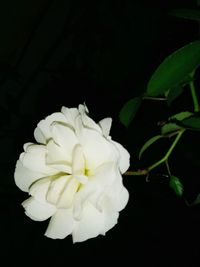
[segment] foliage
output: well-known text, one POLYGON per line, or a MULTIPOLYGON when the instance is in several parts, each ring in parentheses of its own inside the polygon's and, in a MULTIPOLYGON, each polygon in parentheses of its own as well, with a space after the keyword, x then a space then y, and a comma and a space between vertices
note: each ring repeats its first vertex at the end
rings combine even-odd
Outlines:
MULTIPOLYGON (((177 196, 182 197, 183 195, 183 185, 180 179, 172 174, 169 164, 169 158, 184 133, 188 131, 200 131, 200 108, 195 86, 195 78, 200 65, 200 40, 195 40, 174 51, 164 59, 154 72, 150 78, 145 91, 142 97, 136 97, 130 100, 125 104, 120 113, 120 120, 127 128, 133 120, 139 109, 143 99, 158 100, 165 100, 168 105, 169 110, 172 103, 186 91, 190 91, 191 99, 187 99, 189 103, 193 103, 193 110, 189 109, 187 104, 176 114, 169 116, 169 118, 160 124, 160 130, 157 135, 152 137, 144 143, 139 152, 139 158, 140 160, 144 153, 147 149, 153 151, 154 147, 153 144, 159 141, 159 143, 166 139, 172 140, 168 150, 165 152, 163 157, 150 166, 134 171, 127 173, 130 175, 149 175, 150 172, 162 164, 165 164, 168 178, 169 176, 169 187, 174 191, 177 196)), ((170 12, 170 15, 180 18, 192 20, 199 23, 200 19, 200 10, 177 9, 170 12)), ((192 204, 192 205, 200 203, 200 193, 192 204)))
POLYGON ((127 127, 129 126, 131 122, 134 118, 139 108, 142 101, 143 100, 139 97, 136 97, 130 100, 126 103, 125 104, 120 112, 120 119, 123 124, 127 127))

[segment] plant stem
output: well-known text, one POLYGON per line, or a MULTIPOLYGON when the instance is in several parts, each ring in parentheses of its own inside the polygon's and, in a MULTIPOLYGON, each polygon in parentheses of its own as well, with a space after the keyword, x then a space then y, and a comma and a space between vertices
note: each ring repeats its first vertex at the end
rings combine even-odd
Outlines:
POLYGON ((166 101, 167 99, 163 97, 153 97, 147 96, 143 96, 143 100, 149 100, 162 101, 166 101))
POLYGON ((163 158, 149 167, 148 170, 150 171, 164 162, 168 161, 168 159, 175 147, 181 137, 185 130, 185 129, 181 130, 180 130, 176 137, 174 141, 167 152, 163 158))
MULTIPOLYGON (((189 84, 190 88, 193 101, 194 108, 194 112, 198 112, 199 110, 199 104, 195 88, 194 83, 194 82, 195 81, 191 80, 189 84)), ((193 78, 194 74, 194 71, 191 75, 191 78, 193 78)))
POLYGON ((169 176, 171 176, 171 173, 169 165, 168 160, 165 161, 166 166, 169 176))
POLYGON ((167 160, 178 142, 182 135, 185 131, 185 129, 183 129, 181 130, 180 131, 172 144, 170 148, 166 154, 165 158, 166 157, 167 160))
POLYGON ((165 155, 165 156, 155 163, 146 169, 134 171, 129 171, 123 174, 126 175, 146 175, 152 170, 158 166, 165 162, 167 162, 166 164, 168 164, 168 160, 168 159, 175 147, 185 130, 186 129, 183 129, 178 132, 176 137, 169 149, 165 155))
POLYGON ((143 175, 147 175, 148 174, 148 170, 147 169, 143 169, 143 170, 132 171, 128 171, 123 174, 128 176, 137 175, 135 176, 143 175))
POLYGON ((160 165, 166 161, 165 155, 164 157, 149 167, 148 166, 148 171, 150 171, 160 165))

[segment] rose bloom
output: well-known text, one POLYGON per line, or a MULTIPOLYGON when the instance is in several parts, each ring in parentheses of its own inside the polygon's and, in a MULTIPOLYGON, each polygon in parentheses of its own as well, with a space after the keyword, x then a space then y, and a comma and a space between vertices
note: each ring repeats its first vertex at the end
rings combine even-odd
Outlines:
POLYGON ((117 223, 119 212, 126 206, 129 196, 128 192, 122 182, 122 174, 129 168, 129 154, 123 146, 112 140, 109 134, 112 122, 111 118, 106 118, 102 120, 97 124, 88 116, 88 111, 86 105, 79 105, 78 109, 62 107, 61 112, 54 113, 39 122, 34 132, 34 136, 38 144, 28 143, 24 144, 24 151, 20 156, 16 164, 15 174, 14 174, 16 185, 22 190, 29 193, 30 197, 22 203, 27 216, 36 221, 41 221, 51 218, 47 229, 45 233, 46 236, 55 239, 62 239, 71 234, 74 242, 80 242, 99 235, 103 235, 117 223))

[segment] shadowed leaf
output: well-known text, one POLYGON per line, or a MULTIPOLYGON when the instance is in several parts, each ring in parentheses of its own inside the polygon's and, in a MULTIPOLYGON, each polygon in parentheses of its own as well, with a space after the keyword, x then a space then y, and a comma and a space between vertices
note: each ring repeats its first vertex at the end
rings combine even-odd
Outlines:
POLYGON ((121 110, 119 116, 121 123, 127 127, 128 127, 135 116, 141 104, 142 99, 140 97, 136 97, 130 100, 126 103, 125 104, 121 110))
POLYGON ((158 136, 155 136, 148 140, 142 147, 139 153, 139 159, 140 159, 145 150, 155 142, 160 139, 164 137, 160 135, 156 135, 158 136))
POLYGON ((191 20, 200 21, 200 10, 190 9, 174 9, 176 10, 172 10, 169 14, 176 17, 181 18, 187 19, 191 20))
POLYGON ((178 87, 171 89, 173 90, 169 90, 169 93, 167 95, 167 104, 170 105, 171 105, 174 100, 179 96, 181 95, 184 89, 181 85, 176 86, 178 87))
POLYGON ((200 194, 198 194, 196 198, 192 204, 189 205, 193 206, 192 205, 200 204, 200 194))
POLYGON ((192 116, 194 113, 186 111, 185 111, 178 113, 174 115, 169 118, 170 120, 175 119, 179 121, 181 121, 187 118, 192 116))
POLYGON ((161 132, 163 134, 168 134, 168 133, 176 131, 182 128, 183 128, 183 127, 177 124, 176 125, 176 120, 179 121, 181 121, 187 118, 192 116, 193 114, 193 113, 186 111, 185 111, 174 115, 169 118, 169 123, 166 123, 163 127, 162 125, 161 132), (174 121, 175 119, 175 123, 174 121))
POLYGON ((183 126, 190 129, 194 130, 198 130, 199 132, 200 128, 200 117, 189 117, 191 118, 184 119, 182 122, 183 126))
POLYGON ((168 123, 166 124, 163 126, 162 125, 161 131, 162 135, 168 134, 168 133, 177 131, 178 130, 182 128, 175 123, 168 123))

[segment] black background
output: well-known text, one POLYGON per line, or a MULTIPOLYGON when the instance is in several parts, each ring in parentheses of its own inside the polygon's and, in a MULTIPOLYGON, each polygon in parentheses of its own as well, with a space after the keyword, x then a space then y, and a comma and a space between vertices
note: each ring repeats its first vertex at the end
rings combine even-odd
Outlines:
MULTIPOLYGON (((120 109, 127 100, 142 93, 152 73, 165 57, 178 48, 199 37, 198 23, 178 19, 168 15, 169 11, 175 8, 189 8, 196 7, 196 1, 160 1, 116 1, 28 0, 10 0, 0 2, 0 124, 0 160, 1 236, 1 259, 5 258, 7 267, 10 261, 16 264, 40 266, 44 261, 46 267, 53 262, 57 266, 110 264, 114 265, 119 262, 124 265, 143 266, 199 266, 199 240, 200 210, 198 206, 188 208, 183 199, 179 199, 169 188, 167 179, 160 176, 165 172, 161 169, 150 177, 150 183, 145 183, 145 177, 124 177, 124 183, 130 194, 130 199, 126 208, 121 212, 118 224, 104 236, 73 245, 70 236, 63 240, 52 240, 42 236, 49 222, 34 222, 24 215, 20 202, 29 197, 15 186, 13 176, 16 161, 22 150, 22 144, 33 141, 33 131, 38 121, 50 114, 60 110, 61 106, 76 107, 80 103, 85 102, 89 108, 91 117, 97 121, 108 116, 113 117, 112 137, 124 145, 131 153, 131 169, 136 169, 154 160, 162 149, 146 154, 146 161, 139 163, 136 156, 143 142, 158 131, 157 122, 166 119, 168 115, 179 110, 188 98, 187 94, 175 102, 169 110, 164 103, 144 102, 132 125, 128 130, 120 124, 118 117, 120 109)), ((199 134, 186 134, 171 160, 173 173, 182 179, 185 188, 184 197, 191 201, 200 190, 199 175, 199 134)), ((188 103, 188 109, 192 108, 188 103)))

